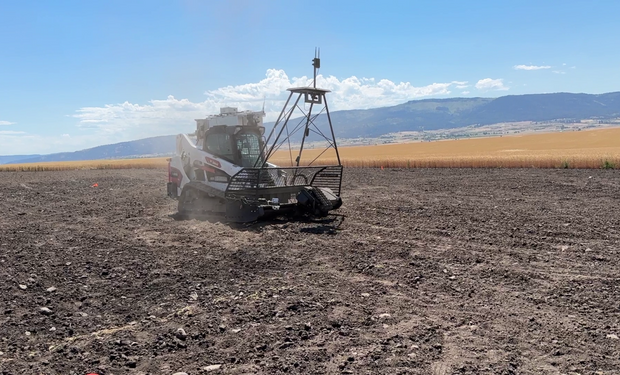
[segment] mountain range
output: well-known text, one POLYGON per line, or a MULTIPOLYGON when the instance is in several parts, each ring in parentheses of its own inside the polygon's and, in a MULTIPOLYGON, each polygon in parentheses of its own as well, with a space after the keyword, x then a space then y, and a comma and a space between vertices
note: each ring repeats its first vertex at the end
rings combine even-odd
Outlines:
MULTIPOLYGON (((347 110, 331 112, 331 117, 336 137, 343 138, 376 137, 389 133, 404 131, 433 130, 456 128, 477 124, 484 125, 507 122, 530 121, 546 121, 562 119, 620 118, 620 91, 602 94, 563 93, 511 95, 494 98, 459 98, 415 100, 395 106, 361 110, 347 110)), ((175 152, 175 135, 170 135, 100 146, 80 151, 41 155, 0 156, 0 164, 57 161, 88 160, 135 157, 150 155, 169 155, 175 152)), ((326 115, 321 115, 315 121, 318 128, 325 128, 327 124, 326 115)), ((267 123, 266 128, 274 125, 267 123)))
POLYGON ((620 91, 598 95, 565 93, 543 94, 513 95, 496 98, 462 98, 417 100, 394 106, 365 110, 340 111, 332 113, 332 122, 339 125, 335 127, 336 136, 344 138, 365 137, 376 137, 387 133, 417 130, 436 130, 463 127, 476 124, 483 125, 507 122, 530 121, 545 121, 561 119, 613 118, 620 116, 620 91))
POLYGON ((0 164, 11 164, 66 161, 94 160, 103 159, 127 158, 153 156, 170 155, 175 152, 175 143, 176 135, 162 136, 152 137, 131 141, 99 146, 83 150, 72 152, 66 152, 43 155, 1 156, 0 157, 0 164))

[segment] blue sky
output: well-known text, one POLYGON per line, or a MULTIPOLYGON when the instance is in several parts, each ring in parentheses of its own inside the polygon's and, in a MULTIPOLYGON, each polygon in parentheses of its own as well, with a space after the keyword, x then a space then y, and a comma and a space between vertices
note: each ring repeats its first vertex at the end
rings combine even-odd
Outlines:
POLYGON ((0 155, 72 151, 102 144, 194 130, 194 118, 204 117, 225 105, 235 105, 243 109, 260 109, 265 99, 268 119, 280 109, 287 86, 305 84, 312 73, 311 61, 316 45, 322 49, 321 85, 332 90, 330 110, 377 107, 430 97, 482 96, 491 97, 513 94, 563 92, 601 93, 620 90, 620 51, 618 47, 620 1, 528 1, 306 1, 276 0, 198 1, 60 1, 0 0, 0 155))

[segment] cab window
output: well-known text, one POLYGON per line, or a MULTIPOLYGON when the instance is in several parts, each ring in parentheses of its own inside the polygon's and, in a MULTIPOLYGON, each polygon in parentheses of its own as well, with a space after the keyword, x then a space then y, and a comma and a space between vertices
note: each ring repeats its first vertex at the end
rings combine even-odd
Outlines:
POLYGON ((258 135, 253 133, 241 133, 236 135, 236 144, 240 157, 240 163, 242 167, 249 167, 260 166, 262 163, 262 159, 257 163, 261 154, 261 150, 260 139, 258 135))
POLYGON ((211 153, 217 156, 233 161, 234 159, 234 153, 232 149, 232 144, 231 139, 229 134, 223 133, 217 133, 208 135, 205 141, 205 146, 206 151, 211 153))

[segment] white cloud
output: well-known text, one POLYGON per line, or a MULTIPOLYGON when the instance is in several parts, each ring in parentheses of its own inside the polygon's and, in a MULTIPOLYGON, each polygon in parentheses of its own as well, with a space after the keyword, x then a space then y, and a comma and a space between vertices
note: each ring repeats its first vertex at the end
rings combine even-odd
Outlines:
POLYGON ((16 124, 14 122, 4 121, 0 121, 0 126, 5 126, 12 125, 16 124))
POLYGON ((467 81, 453 81, 452 83, 456 85, 454 86, 458 89, 463 89, 469 87, 469 86, 467 81))
POLYGON ((463 91, 462 94, 466 95, 470 93, 470 91, 463 91))
POLYGON ((555 70, 551 72, 554 72, 552 73, 559 74, 566 74, 566 71, 555 70))
POLYGON ((128 137, 160 135, 163 130, 168 132, 164 134, 187 131, 187 129, 177 128, 184 123, 192 124, 194 118, 204 117, 209 112, 208 103, 193 103, 186 99, 176 99, 171 95, 165 100, 152 100, 146 105, 133 104, 128 102, 100 107, 85 107, 78 110, 74 117, 79 119, 79 127, 85 129, 93 129, 104 135, 123 134, 128 137))
MULTIPOLYGON (((389 80, 383 79, 377 81, 373 78, 359 78, 354 76, 340 80, 333 76, 326 76, 318 75, 317 80, 317 86, 333 91, 328 97, 331 110, 360 109, 393 105, 417 98, 423 97, 449 94, 452 86, 465 84, 468 82, 454 81, 447 83, 435 83, 417 88, 408 82, 395 83, 389 80)), ((236 86, 229 86, 205 92, 208 98, 207 102, 219 105, 229 103, 250 105, 254 104, 255 108, 260 108, 265 97, 267 101, 268 120, 270 112, 278 114, 288 93, 286 89, 291 87, 308 86, 312 84, 312 78, 304 76, 290 79, 283 70, 268 69, 265 79, 258 82, 236 86)))
POLYGON ((513 68, 516 70, 524 70, 529 71, 536 70, 549 69, 552 67, 547 65, 542 66, 530 65, 515 65, 513 68))
MULTIPOLYGON (((193 119, 205 117, 210 114, 218 113, 221 106, 235 106, 242 110, 260 110, 265 102, 266 121, 274 121, 280 112, 288 94, 287 88, 311 85, 313 79, 305 76, 289 78, 284 70, 268 69, 264 79, 257 82, 234 86, 228 86, 205 92, 206 100, 199 102, 193 102, 187 99, 178 99, 172 96, 159 100, 153 100, 143 105, 128 102, 97 107, 87 107, 77 110, 73 117, 78 119, 80 128, 96 129, 100 133, 108 135, 123 135, 125 139, 193 131, 195 125, 193 119)), ((444 83, 435 83, 425 86, 417 87, 408 82, 396 83, 386 79, 360 78, 354 76, 340 80, 336 77, 319 75, 316 86, 331 90, 327 97, 331 111, 351 109, 363 109, 394 105, 418 98, 451 94, 451 88, 466 85, 466 81, 455 81, 444 83)))
POLYGON ((475 86, 478 90, 486 91, 499 90, 507 90, 510 88, 505 86, 504 87, 503 79, 496 79, 486 78, 478 81, 475 86))
POLYGON ((0 130, 0 135, 13 135, 26 134, 25 132, 21 131, 8 131, 0 130))

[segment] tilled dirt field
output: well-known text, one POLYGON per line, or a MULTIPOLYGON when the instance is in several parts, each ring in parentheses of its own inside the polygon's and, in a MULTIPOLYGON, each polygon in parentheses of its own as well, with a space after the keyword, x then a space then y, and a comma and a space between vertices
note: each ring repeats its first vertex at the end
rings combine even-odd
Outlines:
POLYGON ((615 171, 545 170, 378 170, 346 169, 341 212, 347 218, 321 222, 271 222, 239 227, 196 220, 174 221, 175 202, 164 196, 166 172, 149 170, 0 173, 0 374, 133 374, 274 373, 432 374, 620 374, 620 175, 615 171))

